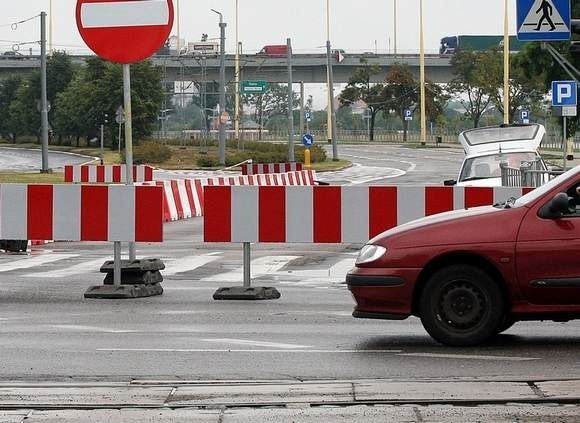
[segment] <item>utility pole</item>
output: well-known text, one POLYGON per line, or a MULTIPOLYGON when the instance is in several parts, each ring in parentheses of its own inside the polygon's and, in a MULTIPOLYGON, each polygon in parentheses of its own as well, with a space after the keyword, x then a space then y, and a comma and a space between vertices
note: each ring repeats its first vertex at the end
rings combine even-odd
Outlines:
POLYGON ((238 150, 240 147, 239 143, 240 143, 239 131, 240 127, 240 60, 239 56, 240 52, 239 33, 239 0, 235 0, 235 14, 236 18, 235 27, 236 27, 235 32, 236 36, 235 43, 236 48, 235 59, 235 109, 234 114, 235 134, 235 138, 238 150))
POLYGON ((339 160, 338 155, 336 127, 336 122, 334 104, 334 90, 333 75, 331 53, 331 44, 329 40, 328 40, 326 45, 327 49, 327 59, 328 75, 329 97, 329 116, 330 118, 329 123, 330 127, 329 132, 332 136, 331 140, 332 144, 333 156, 333 160, 335 161, 339 160))
POLYGON ((292 72, 292 53, 291 40, 289 37, 287 40, 287 59, 288 81, 288 127, 289 131, 288 148, 288 162, 295 162, 294 151, 294 129, 293 106, 293 91, 292 87, 293 83, 292 72))
POLYGON ((222 116, 226 111, 225 102, 226 104, 225 69, 225 29, 227 24, 223 22, 223 17, 221 13, 213 9, 210 10, 219 15, 220 19, 219 25, 220 29, 220 78, 219 101, 219 114, 218 118, 219 126, 219 165, 225 165, 225 153, 226 149, 225 128, 226 123, 222 117, 222 116))
POLYGON ((48 164, 48 111, 47 88, 47 59, 46 42, 47 44, 46 35, 46 12, 41 12, 41 93, 41 129, 42 151, 42 162, 41 173, 49 173, 50 171, 48 164))
POLYGON ((300 81, 300 120, 299 118, 300 123, 299 136, 302 136, 304 129, 304 118, 305 120, 304 111, 304 94, 305 96, 304 87, 304 81, 300 81))

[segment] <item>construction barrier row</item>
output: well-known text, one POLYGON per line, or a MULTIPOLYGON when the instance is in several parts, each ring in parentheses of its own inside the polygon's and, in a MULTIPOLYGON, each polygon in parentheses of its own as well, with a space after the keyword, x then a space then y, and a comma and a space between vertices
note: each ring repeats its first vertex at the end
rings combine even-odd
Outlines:
POLYGON ((204 191, 205 212, 204 223, 204 241, 209 242, 264 242, 297 243, 364 243, 381 232, 407 222, 423 217, 447 211, 492 204, 506 200, 511 197, 519 197, 530 190, 529 188, 495 187, 386 186, 332 186, 290 187, 207 186, 204 191))
POLYGON ((155 185, 163 187, 164 197, 164 221, 173 221, 204 215, 204 188, 210 186, 310 186, 315 184, 315 171, 311 170, 306 171, 272 174, 250 175, 230 177, 220 177, 200 179, 185 179, 151 182, 145 184, 150 185, 155 185))
POLYGON ((0 239, 17 240, 101 241, 124 241, 161 242, 163 238, 163 190, 159 187, 115 185, 104 186, 70 185, 0 184, 0 239))
POLYGON ((280 163, 258 164, 245 164, 241 165, 242 175, 264 174, 271 174, 291 172, 301 171, 303 170, 302 163, 291 162, 289 163, 280 163))
MULTIPOLYGON (((65 182, 70 183, 126 183, 126 165, 65 165, 65 182)), ((145 165, 135 165, 133 168, 133 182, 140 182, 153 181, 153 167, 145 165)))

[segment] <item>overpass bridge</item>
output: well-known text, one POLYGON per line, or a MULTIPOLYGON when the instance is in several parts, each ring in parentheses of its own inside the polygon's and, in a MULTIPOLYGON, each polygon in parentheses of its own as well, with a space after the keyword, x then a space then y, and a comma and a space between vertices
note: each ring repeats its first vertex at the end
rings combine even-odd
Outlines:
MULTIPOLYGON (((219 80, 219 56, 191 56, 187 55, 177 56, 155 56, 151 59, 154 64, 163 68, 166 81, 194 81, 198 82, 219 80)), ((340 64, 333 59, 334 83, 347 83, 357 67, 362 67, 361 58, 369 65, 378 65, 382 71, 375 75, 372 82, 384 82, 385 75, 393 64, 407 64, 418 81, 419 77, 419 55, 365 54, 348 54, 340 64)), ((286 57, 274 57, 255 55, 240 55, 241 80, 262 80, 283 83, 288 80, 286 57)), ((293 78, 294 82, 315 83, 326 83, 326 55, 316 54, 294 54, 293 59, 293 78)), ((425 55, 426 77, 434 83, 448 83, 453 76, 449 56, 425 55)), ((41 66, 39 56, 0 56, 0 76, 9 73, 25 73, 41 66)), ((226 81, 234 80, 235 55, 226 55, 226 81)), ((83 64, 89 56, 71 56, 74 63, 83 64)))

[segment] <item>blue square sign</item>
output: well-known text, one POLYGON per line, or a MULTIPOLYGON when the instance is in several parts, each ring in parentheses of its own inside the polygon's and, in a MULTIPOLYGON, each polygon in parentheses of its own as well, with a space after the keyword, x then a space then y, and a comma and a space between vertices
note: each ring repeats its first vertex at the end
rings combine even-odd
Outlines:
POLYGON ((547 41, 570 40, 571 16, 571 11, 570 0, 517 0, 517 36, 519 40, 528 41, 547 41))
POLYGON ((577 106, 577 85, 576 81, 552 81, 552 106, 577 106))

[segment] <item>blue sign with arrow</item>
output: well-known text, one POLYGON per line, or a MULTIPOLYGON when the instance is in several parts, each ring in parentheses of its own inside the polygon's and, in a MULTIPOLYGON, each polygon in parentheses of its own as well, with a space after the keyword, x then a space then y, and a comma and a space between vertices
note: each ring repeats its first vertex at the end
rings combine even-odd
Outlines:
POLYGON ((303 145, 308 148, 312 146, 314 143, 314 138, 312 134, 308 133, 303 135, 302 140, 303 145))
POLYGON ((549 41, 570 40, 571 16, 571 9, 570 0, 517 0, 517 36, 519 40, 526 41, 549 41))

